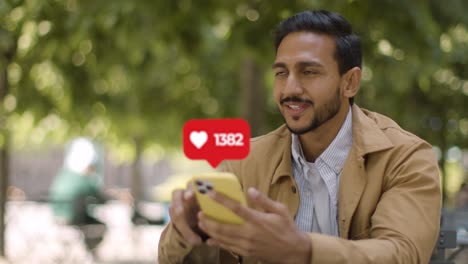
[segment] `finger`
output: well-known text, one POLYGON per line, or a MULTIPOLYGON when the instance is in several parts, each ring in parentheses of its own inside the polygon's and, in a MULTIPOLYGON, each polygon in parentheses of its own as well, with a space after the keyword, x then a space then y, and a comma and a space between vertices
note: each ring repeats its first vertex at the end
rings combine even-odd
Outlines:
POLYGON ((184 200, 188 201, 194 199, 194 192, 190 189, 188 189, 184 191, 183 196, 184 200))
POLYGON ((171 222, 172 222, 175 228, 180 234, 189 244, 193 245, 197 245, 201 243, 201 239, 190 227, 185 218, 184 208, 181 206, 173 206, 171 205, 169 209, 169 213, 171 218, 171 222))
POLYGON ((192 189, 188 189, 184 191, 183 196, 184 201, 191 203, 196 203, 196 200, 194 192, 192 189))
POLYGON ((235 240, 242 237, 243 231, 243 226, 241 225, 229 224, 221 223, 210 218, 205 215, 202 212, 198 212, 198 226, 211 237, 217 238, 222 237, 226 237, 231 238, 235 240))
POLYGON ((187 209, 188 210, 193 213, 194 217, 196 214, 199 210, 199 206, 194 193, 192 190, 185 190, 182 197, 184 204, 187 209))
POLYGON ((205 232, 210 235, 210 240, 209 238, 207 242, 211 240, 207 245, 216 246, 217 244, 224 245, 224 247, 233 247, 242 248, 241 244, 246 244, 242 241, 248 241, 245 234, 245 227, 238 225, 224 224, 213 220, 207 217, 201 213, 199 213, 199 227, 205 232))
POLYGON ((221 193, 217 192, 213 190, 208 192, 208 196, 217 202, 221 204, 230 210, 243 219, 248 221, 250 220, 254 220, 258 212, 245 206, 221 193))
POLYGON ((191 213, 185 205, 183 198, 183 190, 177 190, 173 192, 173 197, 172 202, 169 208, 169 213, 172 222, 177 231, 181 234, 183 238, 193 245, 201 244, 201 237, 195 233, 190 226, 189 222, 189 213, 191 213))
POLYGON ((263 209, 267 212, 274 213, 282 215, 288 215, 288 211, 287 207, 283 204, 279 202, 272 200, 265 195, 254 188, 250 187, 247 192, 249 198, 252 203, 258 206, 263 209))
POLYGON ((183 199, 188 202, 191 206, 194 205, 198 210, 199 206, 197 200, 196 201, 195 191, 194 191, 192 182, 188 182, 187 184, 187 188, 185 190, 183 195, 183 199))
POLYGON ((171 204, 182 204, 183 202, 182 198, 183 196, 184 190, 180 189, 177 189, 172 192, 172 197, 171 204))
POLYGON ((225 243, 212 238, 211 238, 206 241, 207 246, 208 245, 214 247, 219 247, 224 249, 228 251, 233 253, 238 256, 249 256, 249 251, 245 248, 237 244, 227 244, 225 243))

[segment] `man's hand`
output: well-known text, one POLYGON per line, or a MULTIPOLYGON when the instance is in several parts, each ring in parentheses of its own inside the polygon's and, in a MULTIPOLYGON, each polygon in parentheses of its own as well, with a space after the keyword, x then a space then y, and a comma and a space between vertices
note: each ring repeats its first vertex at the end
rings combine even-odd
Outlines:
POLYGON ((236 202, 224 196, 213 191, 208 193, 211 197, 231 210, 245 220, 245 223, 241 225, 223 224, 210 219, 201 213, 198 213, 199 223, 200 228, 208 234, 211 238, 207 240, 208 245, 213 246, 218 246, 242 256, 253 256, 270 263, 309 263, 311 255, 311 242, 306 233, 301 232, 296 226, 285 205, 270 199, 253 188, 249 188, 248 192, 248 196, 253 204, 264 210, 264 212, 257 211, 253 209, 243 206, 236 202))
POLYGON ((194 193, 190 185, 186 190, 180 189, 175 190, 172 194, 172 202, 169 208, 169 214, 171 218, 171 221, 176 229, 184 238, 189 244, 193 245, 197 245, 202 242, 201 238, 199 234, 199 229, 197 225, 197 214, 199 211, 199 207, 196 201, 194 193))

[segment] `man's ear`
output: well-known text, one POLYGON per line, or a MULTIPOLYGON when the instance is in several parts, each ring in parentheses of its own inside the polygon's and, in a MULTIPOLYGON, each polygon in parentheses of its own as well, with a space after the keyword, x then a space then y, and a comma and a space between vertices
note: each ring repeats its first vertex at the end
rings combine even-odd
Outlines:
POLYGON ((358 92, 360 87, 360 83, 362 71, 359 67, 353 67, 353 68, 347 71, 344 75, 342 81, 342 95, 348 98, 351 98, 355 96, 358 92))

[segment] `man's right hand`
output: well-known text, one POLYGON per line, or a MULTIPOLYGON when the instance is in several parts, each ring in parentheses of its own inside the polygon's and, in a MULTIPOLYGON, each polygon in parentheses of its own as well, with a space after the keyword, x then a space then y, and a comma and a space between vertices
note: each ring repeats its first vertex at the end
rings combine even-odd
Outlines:
POLYGON ((190 185, 186 190, 180 189, 173 191, 172 196, 172 202, 169 208, 169 212, 171 219, 172 223, 176 229, 183 237, 187 242, 193 246, 201 243, 202 241, 200 234, 200 230, 198 227, 198 223, 197 214, 199 211, 199 207, 195 198, 195 195, 190 185))

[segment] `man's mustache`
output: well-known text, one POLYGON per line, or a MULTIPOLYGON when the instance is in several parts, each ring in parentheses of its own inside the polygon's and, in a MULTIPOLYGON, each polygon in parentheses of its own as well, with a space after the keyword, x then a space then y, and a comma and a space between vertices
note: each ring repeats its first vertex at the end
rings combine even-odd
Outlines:
POLYGON ((298 97, 287 97, 280 100, 280 104, 282 105, 287 102, 305 103, 312 105, 314 105, 314 104, 311 100, 307 99, 305 99, 298 97))

